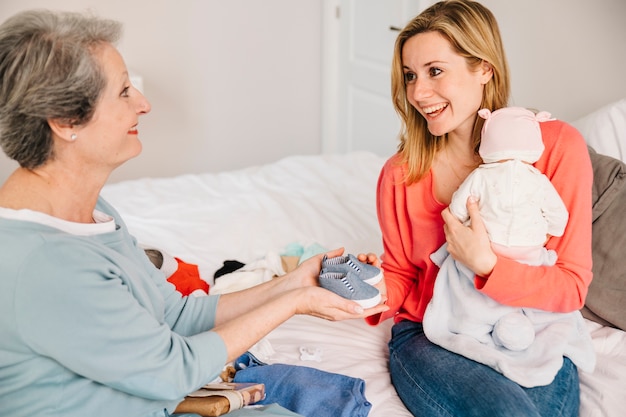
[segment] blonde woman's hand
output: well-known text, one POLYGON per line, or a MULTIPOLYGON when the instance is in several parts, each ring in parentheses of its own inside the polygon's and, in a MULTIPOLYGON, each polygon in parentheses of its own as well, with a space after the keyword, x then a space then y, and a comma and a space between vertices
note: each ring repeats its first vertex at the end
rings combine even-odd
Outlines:
POLYGON ((381 268, 381 263, 377 255, 371 252, 366 254, 361 253, 357 255, 357 258, 360 262, 372 265, 376 267, 381 268))
MULTIPOLYGON (((382 273, 382 266, 380 260, 376 254, 372 253, 368 253, 366 254, 358 254, 357 259, 361 262, 369 264, 380 268, 382 273)), ((381 302, 385 303, 387 299, 385 277, 384 279, 384 273, 382 279, 378 283, 373 286, 379 290, 382 299, 381 302)))
POLYGON ((491 244, 487 232, 479 212, 478 204, 474 197, 470 196, 467 201, 467 207, 470 219, 470 226, 463 225, 447 208, 441 213, 444 221, 444 231, 448 247, 448 251, 453 258, 462 263, 469 268, 476 274, 483 277, 489 276, 496 264, 497 258, 491 247, 491 244))

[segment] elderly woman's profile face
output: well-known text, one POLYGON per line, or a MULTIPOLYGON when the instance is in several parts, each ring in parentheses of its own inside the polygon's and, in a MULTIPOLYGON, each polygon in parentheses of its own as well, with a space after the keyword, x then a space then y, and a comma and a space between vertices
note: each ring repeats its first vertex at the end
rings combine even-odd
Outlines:
POLYGON ((126 66, 122 57, 115 47, 110 44, 101 44, 94 49, 94 56, 101 67, 106 80, 106 84, 97 103, 93 117, 88 123, 75 127, 78 138, 75 144, 80 146, 80 152, 85 161, 95 163, 111 169, 140 154, 142 147, 138 137, 138 116, 150 112, 150 105, 142 93, 132 86, 126 66))

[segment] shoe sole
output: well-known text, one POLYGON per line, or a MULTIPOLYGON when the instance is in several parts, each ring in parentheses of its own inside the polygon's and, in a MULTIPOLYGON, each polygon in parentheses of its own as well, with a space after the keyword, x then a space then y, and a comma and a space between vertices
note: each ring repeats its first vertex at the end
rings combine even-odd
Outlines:
POLYGON ((362 281, 370 285, 374 285, 379 283, 382 280, 383 276, 382 269, 379 274, 373 277, 362 281))
POLYGON ((364 309, 368 309, 376 306, 380 303, 381 299, 381 295, 377 293, 377 295, 369 299, 359 300, 352 300, 360 304, 364 309))

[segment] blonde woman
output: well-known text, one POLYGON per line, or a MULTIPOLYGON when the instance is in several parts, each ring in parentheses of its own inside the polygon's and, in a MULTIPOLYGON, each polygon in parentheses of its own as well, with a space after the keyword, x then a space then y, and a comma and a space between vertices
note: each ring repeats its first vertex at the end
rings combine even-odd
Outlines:
POLYGON ((550 384, 529 389, 522 387, 495 370, 437 346, 425 337, 422 326, 424 312, 431 299, 438 269, 429 256, 446 242, 450 255, 473 271, 475 288, 504 305, 534 308, 557 312, 572 312, 582 307, 591 279, 591 194, 592 172, 588 152, 581 135, 572 127, 560 121, 545 122, 541 127, 546 150, 534 166, 550 179, 561 196, 570 214, 569 223, 562 237, 552 237, 545 246, 560 254, 554 266, 528 266, 497 255, 492 249, 475 201, 467 201, 472 226, 466 227, 450 213, 448 207, 453 193, 481 160, 477 152, 483 120, 476 116, 482 107, 492 111, 507 106, 509 98, 509 71, 497 22, 491 12, 478 2, 459 0, 437 2, 408 23, 398 36, 395 46, 392 70, 392 97, 404 126, 398 152, 387 161, 379 177, 377 203, 384 250, 382 257, 384 281, 380 288, 386 293, 389 311, 365 319, 372 325, 391 318, 395 321, 390 342, 390 371, 393 384, 407 408, 416 416, 578 416, 579 385, 576 367, 566 357, 560 370, 550 384))

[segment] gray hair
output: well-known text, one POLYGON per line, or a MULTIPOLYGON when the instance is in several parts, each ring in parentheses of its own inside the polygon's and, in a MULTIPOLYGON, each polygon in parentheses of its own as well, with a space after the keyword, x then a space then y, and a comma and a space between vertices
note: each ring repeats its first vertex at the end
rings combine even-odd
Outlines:
POLYGON ((99 97, 106 84, 106 80, 101 68, 93 56, 94 47, 102 43, 116 44, 121 35, 122 27, 120 23, 78 13, 33 10, 20 13, 6 20, 0 27, 0 145, 7 156, 15 160, 24 168, 32 169, 42 165, 53 156, 52 136, 48 120, 53 119, 76 125, 83 124, 91 120, 99 97))

